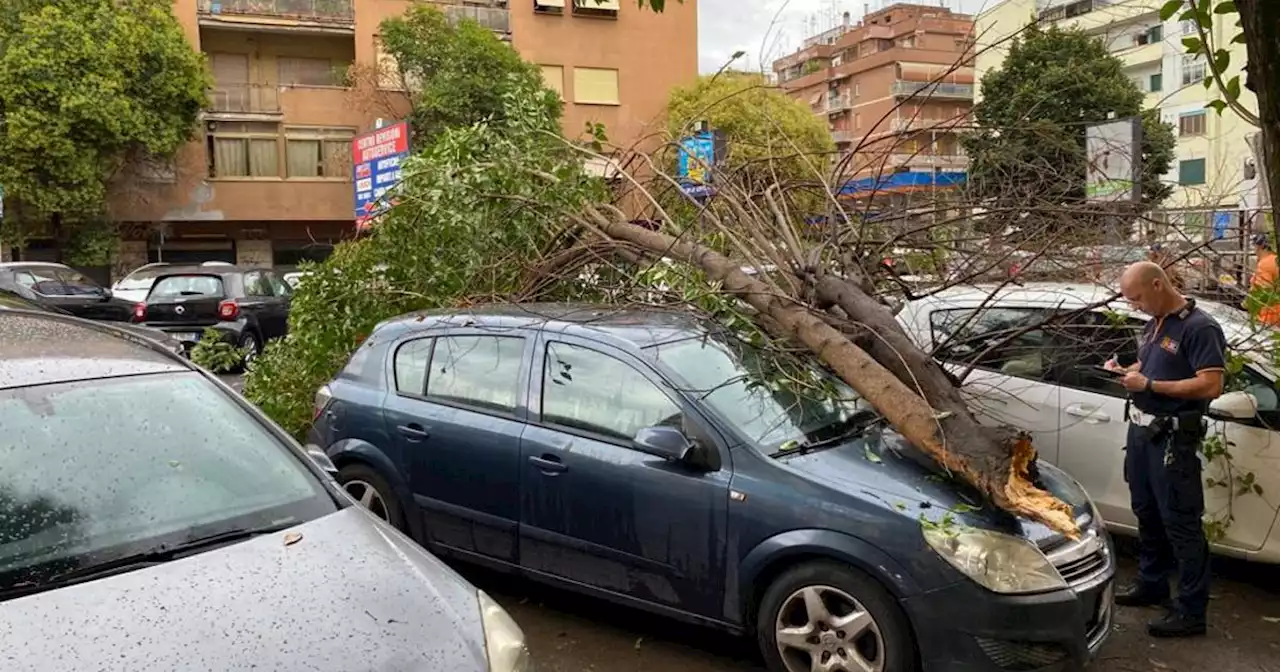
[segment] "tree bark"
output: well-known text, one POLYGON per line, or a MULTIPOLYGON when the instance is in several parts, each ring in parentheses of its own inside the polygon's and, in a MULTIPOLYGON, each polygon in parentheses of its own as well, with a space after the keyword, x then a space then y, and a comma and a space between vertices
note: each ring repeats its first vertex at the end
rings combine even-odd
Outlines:
POLYGON ((1257 170, 1266 174, 1273 226, 1276 234, 1276 240, 1280 242, 1280 3, 1275 0, 1237 0, 1236 5, 1246 42, 1248 87, 1256 93, 1262 137, 1262 161, 1257 170))
POLYGON ((878 357, 859 347, 803 304, 781 297, 766 284, 743 273, 738 264, 709 248, 632 225, 599 217, 595 223, 610 238, 631 243, 655 254, 699 267, 726 290, 749 304, 785 335, 813 352, 880 412, 898 432, 942 466, 974 486, 999 508, 1039 522, 1073 539, 1080 533, 1069 506, 1032 484, 1029 473, 1036 456, 1028 436, 1006 429, 979 426, 941 370, 927 355, 911 344, 888 310, 854 285, 834 278, 817 280, 819 288, 831 302, 840 305, 851 319, 864 324, 885 340, 872 338, 870 348, 878 357))

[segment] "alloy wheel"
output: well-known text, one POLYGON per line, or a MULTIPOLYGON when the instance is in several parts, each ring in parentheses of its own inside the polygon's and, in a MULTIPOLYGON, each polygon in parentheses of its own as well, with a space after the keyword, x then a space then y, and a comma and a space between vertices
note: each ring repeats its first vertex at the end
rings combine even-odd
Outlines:
POLYGON ((385 521, 389 521, 389 513, 385 502, 376 488, 366 482, 359 480, 350 480, 343 485, 344 490, 362 506, 379 518, 385 521))
POLYGON ((782 602, 776 620, 775 638, 781 659, 789 672, 884 672, 886 663, 883 638, 876 620, 860 603, 845 591, 829 586, 814 585, 798 589, 782 602))

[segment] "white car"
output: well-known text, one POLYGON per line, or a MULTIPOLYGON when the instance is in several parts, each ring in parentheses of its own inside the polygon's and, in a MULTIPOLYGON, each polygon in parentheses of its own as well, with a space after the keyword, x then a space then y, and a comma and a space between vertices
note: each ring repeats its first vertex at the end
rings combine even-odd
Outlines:
MULTIPOLYGON (((1116 377, 1097 368, 1115 354, 1123 365, 1137 360, 1137 337, 1148 317, 1131 309, 1123 299, 1096 307, 1115 293, 1112 289, 1084 284, 1036 283, 997 289, 997 285, 957 287, 905 304, 897 318, 909 335, 957 375, 972 365, 962 389, 982 422, 1008 425, 1031 432, 1040 456, 1077 478, 1093 498, 1108 525, 1118 533, 1137 534, 1122 466, 1127 427, 1124 391, 1116 377)), ((1276 388, 1277 372, 1260 349, 1276 332, 1250 325, 1243 311, 1201 299, 1196 303, 1220 322, 1232 351, 1244 355, 1245 365, 1234 390, 1211 403, 1209 440, 1224 436, 1233 459, 1222 457, 1207 461, 1203 478, 1234 485, 1205 485, 1206 520, 1226 530, 1214 546, 1215 553, 1280 564, 1280 526, 1274 502, 1280 502, 1280 412, 1276 388)))

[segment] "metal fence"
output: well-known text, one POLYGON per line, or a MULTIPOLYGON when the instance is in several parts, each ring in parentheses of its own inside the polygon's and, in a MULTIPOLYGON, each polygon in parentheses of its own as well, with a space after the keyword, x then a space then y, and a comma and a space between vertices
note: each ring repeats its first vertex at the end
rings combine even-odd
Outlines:
POLYGON ((445 5, 444 10, 447 17, 453 22, 468 19, 475 21, 484 27, 496 32, 505 33, 510 33, 509 9, 462 5, 445 5))

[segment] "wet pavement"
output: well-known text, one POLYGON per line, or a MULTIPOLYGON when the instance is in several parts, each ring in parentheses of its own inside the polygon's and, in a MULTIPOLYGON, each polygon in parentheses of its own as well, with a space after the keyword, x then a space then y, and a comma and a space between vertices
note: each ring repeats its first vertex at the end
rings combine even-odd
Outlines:
MULTIPOLYGON (((505 606, 525 630, 539 672, 638 672, 656 670, 667 672, 756 672, 765 670, 753 650, 753 642, 650 615, 477 570, 461 568, 469 578, 505 606)), ((1089 670, 1093 672, 1202 672, 1209 669, 1236 672, 1280 672, 1280 567, 1218 559, 1215 563, 1215 579, 1208 637, 1188 640, 1154 640, 1145 633, 1144 623, 1158 613, 1139 609, 1118 609, 1113 634, 1089 670)), ((1122 558, 1122 581, 1133 575, 1133 561, 1127 556, 1122 558)), ((222 376, 234 389, 242 390, 241 376, 222 376)))
MULTIPOLYGON (((505 606, 525 630, 539 672, 578 672, 582 671, 637 672, 659 670, 666 672, 763 672, 764 668, 752 650, 753 642, 626 609, 481 572, 464 570, 469 578, 505 606)), ((1159 613, 1142 609, 1118 609, 1113 634, 1089 672, 1202 672, 1209 669, 1236 672, 1280 672, 1280 567, 1224 561, 1218 563, 1208 637, 1188 640, 1155 640, 1146 634, 1144 624, 1159 613)), ((1123 580, 1132 575, 1133 561, 1126 557, 1122 562, 1123 580)))

